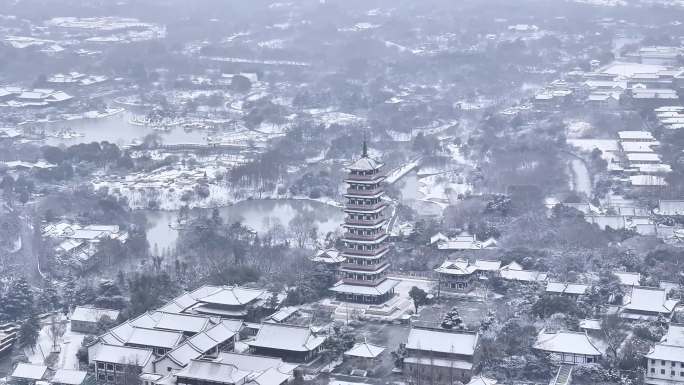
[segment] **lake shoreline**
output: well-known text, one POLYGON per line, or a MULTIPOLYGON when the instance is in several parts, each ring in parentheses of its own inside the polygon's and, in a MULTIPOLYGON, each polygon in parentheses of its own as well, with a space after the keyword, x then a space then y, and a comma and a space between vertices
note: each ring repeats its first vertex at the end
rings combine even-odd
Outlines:
MULTIPOLYGON (((192 208, 189 212, 202 216, 211 215, 212 210, 217 210, 226 223, 239 222, 260 234, 264 234, 273 226, 277 224, 287 229, 291 220, 302 214, 308 216, 313 219, 322 236, 332 231, 337 231, 344 220, 344 213, 339 207, 309 198, 301 199, 290 199, 253 199, 243 200, 233 205, 219 207, 201 208, 192 208)), ((147 224, 145 230, 151 248, 173 248, 181 230, 175 225, 178 220, 178 210, 144 210, 137 210, 147 218, 147 224)))

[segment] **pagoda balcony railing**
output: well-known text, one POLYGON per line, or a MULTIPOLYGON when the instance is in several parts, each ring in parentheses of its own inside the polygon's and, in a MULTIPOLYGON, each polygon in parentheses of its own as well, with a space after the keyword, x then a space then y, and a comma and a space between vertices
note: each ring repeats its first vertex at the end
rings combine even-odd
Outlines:
POLYGON ((385 178, 387 174, 380 172, 382 173, 378 173, 369 175, 356 175, 348 174, 346 178, 346 180, 350 180, 351 181, 355 180, 362 181, 371 181, 380 178, 385 178))
POLYGON ((374 241, 379 240, 386 236, 387 234, 383 232, 371 235, 367 235, 355 234, 348 232, 343 233, 343 238, 346 239, 353 241, 354 240, 370 241, 374 241))
POLYGON ((382 262, 384 263, 366 265, 362 265, 351 263, 345 263, 341 264, 341 268, 349 270, 368 271, 370 272, 382 269, 384 267, 389 264, 386 262, 382 262))
POLYGON ((346 190, 346 194, 350 195, 361 196, 373 196, 379 194, 383 192, 383 188, 369 189, 371 190, 355 189, 349 188, 346 190))
POLYGON ((384 202, 378 202, 380 203, 370 204, 346 204, 345 207, 346 209, 355 210, 375 210, 386 206, 387 204, 384 202))
POLYGON ((343 278, 343 282, 354 285, 373 286, 377 286, 383 279, 383 277, 379 277, 372 280, 360 280, 349 278, 343 278))
POLYGON ((366 257, 373 257, 386 251, 389 250, 389 246, 385 245, 385 246, 371 250, 360 250, 348 248, 343 248, 342 253, 348 255, 366 257))
POLYGON ((374 219, 352 219, 346 218, 344 223, 348 225, 352 225, 369 226, 377 225, 387 220, 388 219, 384 216, 379 216, 378 218, 374 219))

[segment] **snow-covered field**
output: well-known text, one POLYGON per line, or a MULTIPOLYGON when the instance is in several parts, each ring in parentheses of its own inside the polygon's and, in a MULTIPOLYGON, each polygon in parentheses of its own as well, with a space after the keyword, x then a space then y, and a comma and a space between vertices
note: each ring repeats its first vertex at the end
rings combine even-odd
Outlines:
POLYGON ((71 331, 71 326, 67 319, 60 313, 57 320, 65 325, 65 329, 64 333, 57 341, 57 349, 53 349, 53 342, 50 331, 50 319, 43 322, 36 346, 33 350, 26 348, 25 353, 30 363, 39 364, 43 364, 45 359, 53 350, 58 352, 58 359, 55 361, 53 369, 79 369, 79 363, 76 355, 86 334, 71 331))

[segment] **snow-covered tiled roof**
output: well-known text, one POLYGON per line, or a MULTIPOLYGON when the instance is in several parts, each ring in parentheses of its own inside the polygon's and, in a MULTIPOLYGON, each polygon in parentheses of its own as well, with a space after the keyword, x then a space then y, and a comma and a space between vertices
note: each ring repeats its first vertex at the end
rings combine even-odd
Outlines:
POLYGON ((71 317, 71 320, 86 322, 91 322, 95 323, 99 321, 102 317, 107 316, 111 321, 116 321, 118 317, 120 312, 118 310, 97 308, 90 306, 77 306, 74 311, 71 317))
POLYGON ((480 259, 476 260, 474 264, 478 271, 497 271, 500 269, 501 265, 501 261, 493 261, 479 260, 480 259))
POLYGON ((54 384, 78 385, 82 384, 85 379, 88 373, 84 371, 64 369, 60 369, 56 371, 56 372, 51 382, 54 384))
POLYGON ((311 256, 311 260, 315 262, 332 263, 339 263, 344 262, 346 258, 340 254, 342 253, 335 249, 325 249, 323 250, 318 250, 312 258, 311 256))
POLYGON ((187 340, 191 345, 199 351, 205 352, 210 350, 218 344, 218 342, 210 337, 205 333, 199 333, 187 340))
POLYGON ((618 271, 614 271, 613 274, 617 276, 620 281, 620 285, 631 286, 639 286, 641 277, 640 273, 624 272, 618 271))
POLYGON ((44 378, 48 369, 47 366, 24 363, 19 363, 14 370, 10 377, 17 378, 36 380, 40 380, 44 378))
POLYGON ((546 280, 547 274, 536 271, 518 270, 502 269, 500 272, 501 277, 504 279, 517 281, 528 282, 540 282, 546 280))
POLYGON ((618 132, 618 137, 622 140, 633 140, 637 139, 642 140, 655 140, 655 139, 651 133, 652 132, 646 131, 622 131, 618 132))
POLYGON ((340 281, 333 286, 330 290, 334 292, 345 293, 351 293, 361 295, 381 295, 385 294, 398 285, 399 281, 392 279, 386 279, 377 286, 353 285, 347 284, 342 281, 340 281))
POLYGON ((406 346, 407 349, 435 352, 440 353, 449 353, 461 355, 472 356, 478 339, 477 333, 464 331, 451 331, 440 329, 413 327, 409 334, 406 346))
POLYGON ((293 370, 298 366, 295 364, 285 363, 282 359, 278 358, 230 352, 220 352, 216 360, 223 363, 235 365, 237 367, 242 370, 254 372, 262 372, 274 368, 278 369, 281 372, 288 374, 292 374, 293 370))
POLYGON ((501 270, 515 270, 519 271, 523 270, 523 266, 518 263, 514 261, 502 267, 501 266, 501 270))
POLYGON ((160 329, 182 331, 192 333, 197 333, 207 328, 210 323, 209 317, 172 313, 162 313, 161 317, 154 327, 160 329))
POLYGON ((155 347, 172 348, 178 345, 181 341, 183 337, 183 333, 180 332, 154 329, 140 328, 135 327, 126 343, 128 344, 155 347))
POLYGON ((299 311, 299 308, 295 306, 290 306, 288 307, 284 307, 280 309, 269 317, 269 319, 275 322, 282 322, 290 317, 299 311))
POLYGON ((552 282, 547 282, 546 292, 556 293, 563 294, 573 294, 580 295, 585 294, 589 287, 587 285, 579 284, 568 283, 552 282))
POLYGON ((224 287, 220 287, 212 293, 205 297, 199 298, 199 302, 228 306, 239 306, 246 305, 254 301, 264 294, 263 290, 250 289, 232 286, 228 286, 224 287))
POLYGON ((660 155, 655 153, 638 153, 626 153, 626 157, 628 161, 633 163, 637 162, 660 162, 661 160, 660 155))
POLYGON ((232 338, 235 334, 239 332, 243 324, 241 320, 223 320, 218 324, 203 332, 197 334, 172 350, 166 355, 172 360, 182 366, 186 365, 191 360, 199 357, 210 350, 232 338))
POLYGON ((187 366, 176 374, 176 378, 186 378, 215 383, 232 384, 237 384, 244 383, 246 377, 251 373, 240 370, 233 365, 213 361, 195 360, 191 360, 187 366))
POLYGON ((179 365, 184 366, 188 364, 191 360, 200 357, 203 353, 196 348, 191 345, 188 341, 180 345, 165 355, 168 357, 179 365))
POLYGON ((368 171, 375 170, 381 168, 383 164, 369 157, 365 156, 360 158, 348 167, 350 170, 363 171, 368 171))
POLYGON ((473 273, 477 270, 475 266, 470 264, 468 260, 462 259, 459 259, 451 261, 448 260, 443 262, 435 271, 439 273, 451 275, 469 275, 473 273))
POLYGON ((676 346, 680 346, 684 347, 684 325, 682 324, 671 323, 668 328, 667 334, 663 337, 661 342, 671 345, 676 346))
POLYGON ((638 287, 634 286, 632 290, 629 302, 622 307, 622 310, 643 312, 668 314, 672 312, 677 303, 677 300, 669 300, 665 297, 667 296, 665 289, 646 287, 638 287))
POLYGON ((602 328, 601 324, 601 320, 597 319, 584 319, 579 322, 579 325, 580 329, 591 330, 601 330, 602 328))
POLYGON ((558 332, 544 332, 540 333, 533 347, 536 349, 548 352, 564 353, 582 355, 600 356, 603 353, 593 344, 585 333, 579 332, 560 331, 558 332))
POLYGON ((291 351, 311 351, 317 348, 325 341, 325 337, 313 335, 309 327, 269 323, 263 323, 254 340, 247 342, 250 346, 291 351))
POLYGON ((378 345, 370 344, 366 342, 356 344, 350 349, 343 353, 345 356, 354 357, 371 358, 375 358, 379 356, 386 348, 378 345))
POLYGON ((276 368, 270 368, 268 369, 252 379, 247 385, 280 385, 287 382, 292 376, 286 373, 283 373, 276 368))
POLYGON ((680 346, 676 346, 663 344, 660 343, 655 345, 653 349, 649 353, 645 355, 646 358, 659 360, 670 361, 684 362, 684 347, 680 346))

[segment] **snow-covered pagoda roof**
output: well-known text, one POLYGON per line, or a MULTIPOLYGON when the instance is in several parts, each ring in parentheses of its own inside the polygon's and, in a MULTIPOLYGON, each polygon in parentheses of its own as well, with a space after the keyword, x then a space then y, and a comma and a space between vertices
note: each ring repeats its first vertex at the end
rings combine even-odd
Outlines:
POLYGON ((363 156, 347 167, 351 170, 362 171, 367 171, 376 170, 382 167, 383 163, 379 162, 374 159, 367 156, 363 156))

